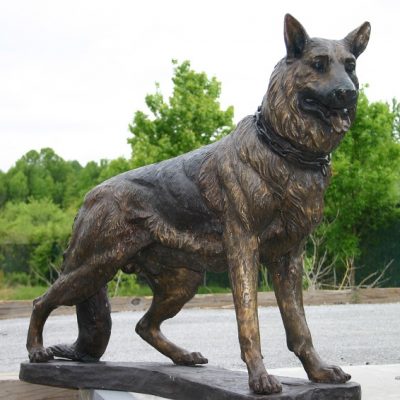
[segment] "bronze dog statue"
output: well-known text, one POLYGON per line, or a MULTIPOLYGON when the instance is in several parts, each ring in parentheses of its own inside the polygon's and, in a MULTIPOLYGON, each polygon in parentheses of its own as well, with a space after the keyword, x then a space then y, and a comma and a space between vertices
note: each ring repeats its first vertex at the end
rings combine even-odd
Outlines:
POLYGON ((75 220, 71 241, 65 253, 61 275, 43 296, 35 300, 28 334, 27 347, 31 362, 44 362, 56 356, 85 361, 98 360, 105 351, 110 336, 111 322, 106 286, 118 270, 145 275, 154 293, 152 305, 135 329, 139 335, 176 364, 189 365, 208 363, 199 352, 190 352, 178 347, 163 336, 159 328, 163 321, 176 315, 187 301, 193 297, 205 271, 229 271, 238 326, 241 356, 248 368, 250 388, 257 393, 276 393, 282 391, 278 380, 267 373, 262 360, 257 309, 257 282, 259 262, 265 263, 269 269, 286 331, 288 347, 299 357, 310 379, 317 382, 345 382, 351 377, 336 366, 325 363, 315 351, 305 317, 302 298, 302 253, 306 239, 322 218, 324 193, 330 177, 329 155, 339 143, 355 117, 358 87, 355 71, 356 59, 365 49, 369 40, 370 24, 365 23, 341 40, 335 41, 309 37, 300 22, 286 14, 284 28, 287 55, 277 65, 272 75, 269 87, 257 114, 243 119, 231 134, 219 141, 176 158, 121 174, 100 184, 88 194, 75 220), (42 330, 48 315, 60 305, 77 305, 79 336, 74 344, 43 347, 42 330))

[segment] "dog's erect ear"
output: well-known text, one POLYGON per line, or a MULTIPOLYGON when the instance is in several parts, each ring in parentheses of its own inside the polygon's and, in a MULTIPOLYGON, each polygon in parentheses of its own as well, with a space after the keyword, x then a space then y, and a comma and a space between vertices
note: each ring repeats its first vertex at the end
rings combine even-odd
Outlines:
POLYGON ((308 41, 309 41, 309 37, 303 26, 292 16, 290 14, 286 14, 284 20, 284 36, 287 52, 287 58, 288 60, 301 57, 304 49, 308 41))
POLYGON ((345 37, 344 41, 353 55, 357 58, 365 49, 369 41, 370 34, 371 30, 370 22, 365 22, 359 27, 351 32, 345 37))

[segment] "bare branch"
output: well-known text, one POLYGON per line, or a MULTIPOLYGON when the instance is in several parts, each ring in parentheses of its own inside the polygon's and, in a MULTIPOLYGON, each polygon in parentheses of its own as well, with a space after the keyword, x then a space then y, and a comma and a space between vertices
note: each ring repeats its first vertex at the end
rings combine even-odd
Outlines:
POLYGON ((371 288, 375 287, 380 284, 381 284, 388 279, 382 280, 387 270, 392 264, 394 261, 394 259, 392 259, 386 265, 383 269, 382 271, 376 271, 372 273, 362 280, 357 287, 360 288, 362 287, 371 288), (378 275, 375 280, 371 283, 366 285, 363 285, 369 280, 375 276, 378 275))

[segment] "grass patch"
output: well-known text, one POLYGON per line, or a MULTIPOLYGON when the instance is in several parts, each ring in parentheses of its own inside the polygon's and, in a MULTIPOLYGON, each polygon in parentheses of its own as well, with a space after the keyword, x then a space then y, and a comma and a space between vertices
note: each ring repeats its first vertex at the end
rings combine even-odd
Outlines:
MULTIPOLYGON (((47 286, 26 286, 18 285, 11 287, 4 287, 0 288, 0 300, 32 300, 42 295, 47 290, 47 286)), ((124 296, 129 297, 136 296, 140 297, 143 296, 152 296, 152 290, 146 285, 137 285, 133 288, 121 286, 117 292, 117 296, 124 296)), ((226 288, 217 286, 201 286, 198 290, 197 294, 206 294, 229 293, 231 292, 230 288, 226 288)), ((109 288, 109 297, 113 297, 113 288, 109 288)))
POLYGON ((0 289, 0 300, 33 300, 41 295, 47 290, 47 286, 17 286, 13 287, 6 287, 0 289))

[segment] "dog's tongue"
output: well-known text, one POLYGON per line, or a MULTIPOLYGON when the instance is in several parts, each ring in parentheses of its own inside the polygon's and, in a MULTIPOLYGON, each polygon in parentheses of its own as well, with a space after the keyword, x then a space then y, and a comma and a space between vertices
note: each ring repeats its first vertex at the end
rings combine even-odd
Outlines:
POLYGON ((348 113, 341 113, 337 112, 331 116, 331 122, 333 130, 337 133, 340 134, 345 132, 349 129, 351 124, 350 117, 348 113))

